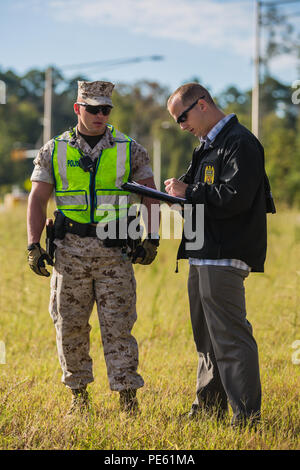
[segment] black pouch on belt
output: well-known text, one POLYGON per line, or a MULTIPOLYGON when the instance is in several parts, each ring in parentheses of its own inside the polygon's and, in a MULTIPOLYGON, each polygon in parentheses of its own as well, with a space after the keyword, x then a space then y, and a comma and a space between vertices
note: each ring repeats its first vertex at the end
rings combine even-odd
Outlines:
POLYGON ((46 251, 52 260, 54 259, 54 255, 55 247, 54 242, 55 234, 54 229, 54 225, 52 220, 50 220, 46 225, 46 251))
POLYGON ((66 231, 65 226, 65 221, 66 217, 61 212, 57 211, 54 212, 55 217, 54 228, 54 237, 61 240, 64 239, 66 231))
POLYGON ((55 234, 55 238, 60 239, 64 239, 66 233, 71 233, 77 235, 81 237, 97 237, 96 227, 90 224, 84 223, 80 223, 68 218, 62 213, 58 211, 55 211, 55 221, 54 226, 55 234))

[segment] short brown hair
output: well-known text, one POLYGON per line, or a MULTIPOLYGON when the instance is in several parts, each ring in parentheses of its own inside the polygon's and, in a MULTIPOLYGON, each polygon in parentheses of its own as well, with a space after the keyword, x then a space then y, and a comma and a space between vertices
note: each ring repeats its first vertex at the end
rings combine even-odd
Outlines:
POLYGON ((194 101, 201 96, 204 96, 205 101, 206 101, 210 104, 215 105, 214 101, 207 89, 202 86, 198 83, 188 83, 181 86, 174 91, 171 95, 168 100, 167 104, 168 108, 174 98, 178 96, 181 100, 183 104, 190 104, 190 102, 194 101))

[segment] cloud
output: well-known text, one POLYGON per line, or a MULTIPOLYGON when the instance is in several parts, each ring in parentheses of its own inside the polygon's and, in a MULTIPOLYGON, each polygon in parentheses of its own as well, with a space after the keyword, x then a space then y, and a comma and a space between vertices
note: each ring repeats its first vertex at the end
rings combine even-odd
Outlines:
POLYGON ((89 24, 94 24, 117 27, 132 33, 146 35, 151 37, 175 40, 193 45, 201 48, 219 49, 226 49, 240 56, 252 56, 254 45, 253 41, 254 21, 253 2, 249 0, 238 1, 234 0, 223 1, 217 0, 117 0, 110 2, 104 0, 49 0, 49 6, 54 18, 62 22, 73 21, 89 24))
POLYGON ((286 82, 289 81, 290 83, 294 81, 298 77, 298 73, 299 59, 295 56, 291 54, 283 54, 276 57, 271 60, 269 66, 271 71, 277 75, 286 82))

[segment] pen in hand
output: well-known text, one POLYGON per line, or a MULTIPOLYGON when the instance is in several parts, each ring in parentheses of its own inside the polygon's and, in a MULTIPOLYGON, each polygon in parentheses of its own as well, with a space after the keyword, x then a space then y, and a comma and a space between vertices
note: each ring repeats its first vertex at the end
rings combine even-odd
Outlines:
POLYGON ((178 181, 183 181, 184 177, 185 179, 186 174, 181 175, 178 179, 178 181))

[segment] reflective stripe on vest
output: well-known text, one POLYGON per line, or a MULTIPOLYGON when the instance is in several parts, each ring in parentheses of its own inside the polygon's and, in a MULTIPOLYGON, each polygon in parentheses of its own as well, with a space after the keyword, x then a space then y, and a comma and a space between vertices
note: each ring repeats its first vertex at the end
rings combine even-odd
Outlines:
POLYGON ((79 165, 79 161, 82 155, 78 149, 71 147, 67 141, 60 136, 54 139, 55 143, 52 158, 53 171, 55 183, 55 193, 57 208, 68 217, 80 223, 107 222, 126 215, 129 207, 128 192, 122 190, 121 185, 128 180, 130 173, 130 147, 131 139, 109 125, 113 137, 116 144, 113 148, 104 149, 99 156, 96 167, 96 173, 84 172, 79 165))

